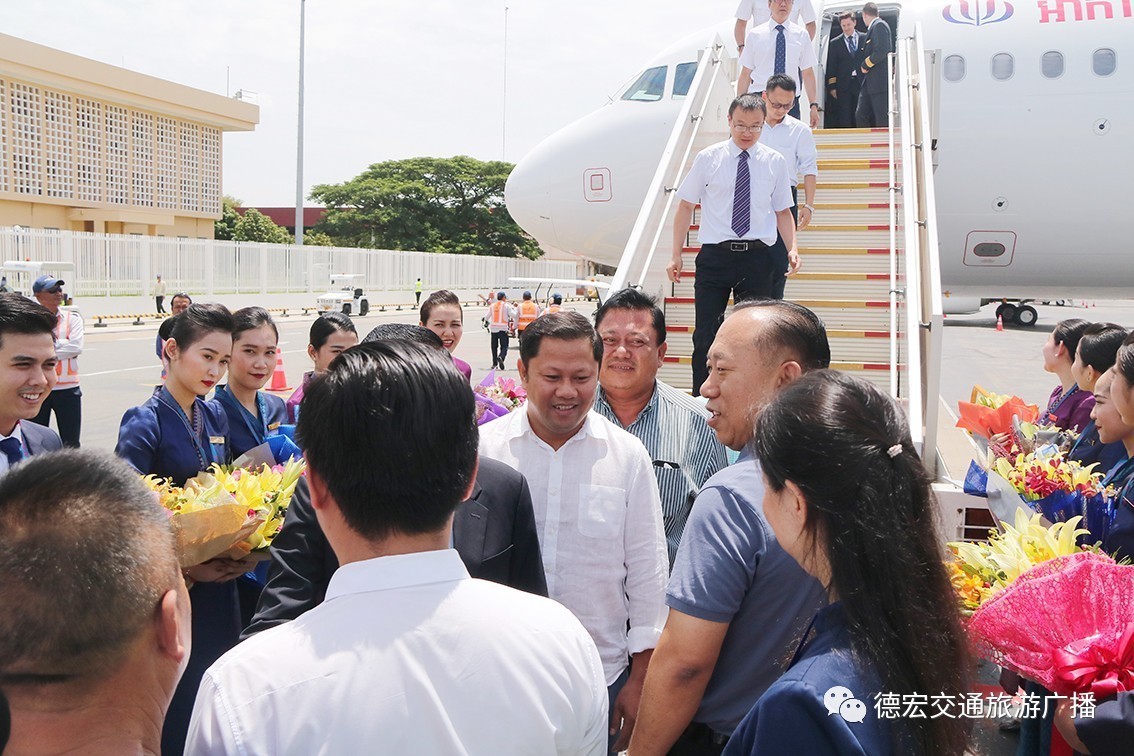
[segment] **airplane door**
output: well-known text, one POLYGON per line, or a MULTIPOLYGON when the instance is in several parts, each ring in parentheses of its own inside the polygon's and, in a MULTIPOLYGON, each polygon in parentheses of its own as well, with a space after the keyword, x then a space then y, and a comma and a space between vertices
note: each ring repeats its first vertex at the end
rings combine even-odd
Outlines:
POLYGON ((816 80, 817 94, 821 106, 825 112, 828 106, 827 99, 827 91, 825 65, 827 58, 827 53, 830 42, 832 26, 834 22, 834 18, 824 13, 819 19, 820 27, 816 33, 818 43, 816 80))

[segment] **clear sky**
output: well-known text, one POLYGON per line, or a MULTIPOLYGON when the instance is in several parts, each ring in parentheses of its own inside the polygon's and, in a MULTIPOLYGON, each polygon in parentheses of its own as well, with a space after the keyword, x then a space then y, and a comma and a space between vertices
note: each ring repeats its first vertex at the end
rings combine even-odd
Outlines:
MULTIPOLYGON (((467 155, 486 160, 503 158, 515 162, 549 134, 600 106, 662 49, 695 30, 721 24, 736 8, 733 0, 306 0, 305 186, 349 180, 374 162, 409 157, 467 155), (506 122, 503 92, 505 5, 508 19, 506 122)), ((220 94, 255 91, 261 120, 255 131, 224 136, 224 191, 251 205, 294 205, 300 0, 47 0, 19 3, 9 0, 4 7, 3 32, 68 52, 220 94)))

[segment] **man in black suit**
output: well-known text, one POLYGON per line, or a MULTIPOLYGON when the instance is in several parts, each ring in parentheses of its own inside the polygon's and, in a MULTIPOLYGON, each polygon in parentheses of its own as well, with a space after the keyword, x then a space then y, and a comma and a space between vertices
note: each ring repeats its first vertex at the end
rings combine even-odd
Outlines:
POLYGON ((885 21, 879 18, 877 5, 873 2, 868 2, 863 6, 862 17, 867 29, 866 37, 863 46, 863 58, 859 73, 864 77, 856 112, 856 123, 859 128, 876 127, 889 127, 887 58, 893 50, 891 29, 885 21))
POLYGON ((842 34, 829 41, 826 69, 827 77, 827 95, 825 128, 854 128, 856 123, 855 115, 862 81, 860 70, 862 64, 865 35, 857 31, 854 13, 844 11, 839 18, 842 34))
POLYGON ((54 331, 57 317, 43 306, 18 294, 0 294, 0 475, 27 457, 63 448, 59 435, 51 429, 32 422, 57 382, 54 331))
MULTIPOLYGON (((507 465, 481 457, 471 496, 457 507, 453 524, 453 544, 472 577, 489 580, 545 597, 547 589, 529 488, 523 476, 507 465)), ((301 480, 290 504, 284 525, 271 546, 272 560, 267 581, 254 616, 242 637, 246 638, 265 629, 294 619, 323 601, 328 583, 339 564, 318 523, 311 505, 306 480, 301 480)), ((375 328, 363 342, 396 339, 415 341, 444 351, 439 337, 424 327, 400 324, 386 324, 375 328)))

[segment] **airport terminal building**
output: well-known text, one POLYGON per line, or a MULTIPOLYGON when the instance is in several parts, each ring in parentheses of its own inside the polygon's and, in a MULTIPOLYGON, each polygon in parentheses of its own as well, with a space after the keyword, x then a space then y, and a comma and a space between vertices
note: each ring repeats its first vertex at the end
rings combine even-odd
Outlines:
POLYGON ((0 226, 213 239, 213 222, 221 213, 221 163, 223 131, 252 131, 260 118, 257 106, 0 34, 0 226))

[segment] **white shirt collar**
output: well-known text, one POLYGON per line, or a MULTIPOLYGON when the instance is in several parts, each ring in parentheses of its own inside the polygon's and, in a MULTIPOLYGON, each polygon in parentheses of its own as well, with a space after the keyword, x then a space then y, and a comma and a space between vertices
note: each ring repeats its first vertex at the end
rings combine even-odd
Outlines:
POLYGON ((22 434, 20 421, 17 421, 11 434, 7 436, 0 434, 0 440, 10 438, 14 438, 20 441, 23 448, 26 448, 22 434))
MULTIPOLYGON (((564 446, 580 439, 588 437, 603 440, 608 438, 607 429, 602 422, 603 418, 599 417, 592 408, 587 414, 583 424, 579 431, 566 442, 564 446)), ((525 404, 518 422, 510 427, 509 438, 529 437, 534 442, 544 446, 551 447, 537 435, 531 425, 528 415, 528 405, 525 404)))
POLYGON ((456 581, 470 578, 469 574, 457 551, 449 549, 381 557, 346 564, 339 567, 332 576, 325 596, 328 601, 338 596, 456 581))
POLYGON ((773 32, 776 32, 776 26, 781 23, 784 27, 785 33, 793 26, 790 13, 789 16, 782 22, 777 22, 774 17, 769 18, 768 25, 769 29, 773 32))

